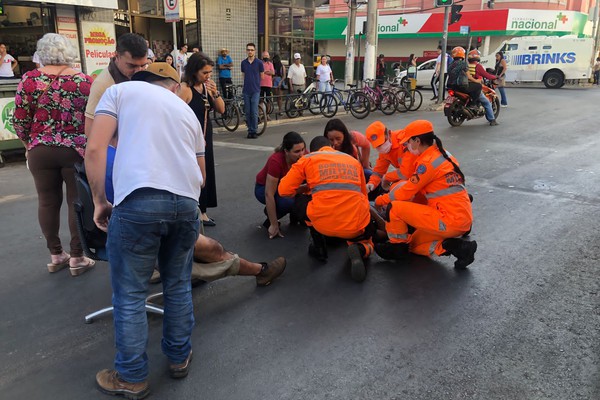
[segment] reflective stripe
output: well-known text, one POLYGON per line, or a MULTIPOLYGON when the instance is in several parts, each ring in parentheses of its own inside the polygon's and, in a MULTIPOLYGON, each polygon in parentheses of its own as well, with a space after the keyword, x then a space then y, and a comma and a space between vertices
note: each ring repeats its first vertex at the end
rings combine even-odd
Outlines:
POLYGON ((435 248, 436 248, 439 241, 433 241, 430 246, 429 252, 431 255, 435 255, 435 248))
POLYGON ((442 155, 440 155, 440 156, 431 162, 431 165, 435 168, 437 168, 444 162, 448 160, 442 155))
POLYGON ((439 220, 439 231, 443 232, 446 231, 446 227, 445 223, 441 220, 439 220))
POLYGON ((406 184, 406 182, 400 182, 402 183, 398 183, 389 194, 389 200, 392 201, 396 200, 395 195, 396 190, 400 189, 400 188, 406 184))
POLYGON ((373 175, 378 177, 381 178, 382 178, 382 175, 379 173, 375 171, 373 171, 372 175, 373 177, 373 175))
POLYGON ((344 183, 328 183, 326 184, 322 184, 312 188, 312 192, 313 194, 324 190, 343 190, 350 191, 361 192, 361 187, 354 184, 344 183))
POLYGON ((389 238, 400 239, 408 240, 408 234, 395 234, 388 232, 388 234, 389 238))
POLYGON ((401 172, 399 168, 396 170, 398 178, 401 180, 407 180, 407 179, 401 172))
POLYGON ((342 154, 347 155, 347 154, 342 152, 336 151, 330 152, 332 151, 315 151, 317 152, 312 152, 308 154, 304 155, 304 157, 310 157, 323 154, 338 155, 342 154))
POLYGON ((452 194, 458 193, 467 189, 462 185, 455 185, 457 186, 452 186, 438 191, 426 194, 425 198, 429 199, 441 197, 452 194))

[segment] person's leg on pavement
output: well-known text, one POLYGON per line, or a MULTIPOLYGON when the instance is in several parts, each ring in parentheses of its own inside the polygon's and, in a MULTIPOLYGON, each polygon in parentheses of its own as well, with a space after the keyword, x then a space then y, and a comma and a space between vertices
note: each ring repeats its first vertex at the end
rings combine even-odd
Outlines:
POLYGON ((158 263, 162 279, 164 306, 162 350, 169 360, 171 366, 186 363, 191 354, 191 336, 194 324, 193 307, 191 289, 191 275, 194 246, 199 234, 199 221, 197 200, 170 194, 173 213, 168 218, 163 218, 158 263))
POLYGON ((252 130, 252 104, 251 100, 252 98, 252 94, 243 93, 245 121, 247 126, 247 137, 252 139, 255 135, 255 130, 252 130))
POLYGON ((438 98, 438 89, 439 77, 435 75, 432 75, 431 82, 431 84, 433 96, 430 100, 434 100, 438 98))
POLYGON ((499 86, 498 88, 500 93, 501 99, 501 106, 508 106, 506 94, 504 86, 499 86))
POLYGON ((258 92, 250 95, 250 103, 251 107, 250 110, 251 114, 250 115, 249 122, 252 126, 248 128, 249 133, 252 132, 252 135, 256 135, 258 127, 258 110, 260 97, 260 93, 258 92))
POLYGON ((491 103, 488 99, 483 92, 481 92, 479 97, 479 101, 480 101, 485 110, 486 118, 490 123, 495 122, 495 118, 491 103))

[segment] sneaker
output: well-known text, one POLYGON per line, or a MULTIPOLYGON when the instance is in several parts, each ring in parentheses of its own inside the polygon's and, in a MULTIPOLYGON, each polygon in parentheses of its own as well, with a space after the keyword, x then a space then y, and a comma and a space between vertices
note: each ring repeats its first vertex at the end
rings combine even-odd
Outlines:
POLYGON ((142 399, 148 396, 150 392, 148 382, 146 381, 133 383, 122 380, 118 375, 117 371, 113 370, 105 369, 98 372, 96 376, 96 381, 101 391, 106 394, 120 396, 133 400, 142 399))
POLYGON ((248 139, 256 139, 259 137, 255 134, 250 134, 250 132, 247 136, 248 139))
POLYGON ((272 281, 281 275, 284 271, 286 267, 286 259, 283 257, 279 257, 274 260, 268 263, 261 263, 263 266, 263 270, 256 276, 256 280, 257 286, 266 286, 270 285, 272 281))
POLYGON ((430 99, 431 101, 439 99, 438 98, 438 96, 435 96, 430 99))
POLYGON ((509 106, 507 105, 500 104, 502 105, 499 107, 503 108, 507 108, 509 106))
POLYGON ((383 243, 375 243, 374 248, 375 252, 382 258, 386 260, 401 260, 405 258, 409 255, 409 250, 408 243, 394 243, 387 242, 383 243))
POLYGON ((188 375, 190 363, 191 363, 193 354, 191 350, 188 356, 183 363, 179 364, 173 364, 169 365, 169 373, 172 379, 177 379, 183 378, 188 375))
MULTIPOLYGON (((360 248, 363 245, 355 244, 351 244, 348 248, 347 252, 350 260, 351 266, 351 275, 353 280, 357 282, 363 282, 366 277, 366 270, 360 248)), ((363 251, 364 254, 364 248, 363 251)))
POLYGON ((457 258, 453 266, 457 269, 463 270, 467 268, 467 266, 474 262, 474 255, 477 249, 477 242, 464 240, 457 238, 450 238, 452 239, 447 239, 442 242, 442 245, 445 250, 457 258))
POLYGON ((495 119, 489 122, 490 127, 491 126, 495 126, 499 125, 495 119))

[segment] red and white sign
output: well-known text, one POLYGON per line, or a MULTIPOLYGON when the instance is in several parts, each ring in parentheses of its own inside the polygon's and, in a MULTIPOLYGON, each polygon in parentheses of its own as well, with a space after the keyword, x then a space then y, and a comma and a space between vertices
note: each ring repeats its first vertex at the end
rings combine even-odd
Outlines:
POLYGON ((165 20, 166 23, 173 22, 178 22, 180 19, 180 13, 179 11, 180 7, 179 0, 164 0, 165 20))
POLYGON ((78 57, 73 66, 73 68, 80 70, 82 69, 81 65, 78 33, 77 26, 77 22, 74 7, 71 7, 56 5, 56 11, 57 33, 62 35, 69 39, 69 40, 77 50, 78 57))

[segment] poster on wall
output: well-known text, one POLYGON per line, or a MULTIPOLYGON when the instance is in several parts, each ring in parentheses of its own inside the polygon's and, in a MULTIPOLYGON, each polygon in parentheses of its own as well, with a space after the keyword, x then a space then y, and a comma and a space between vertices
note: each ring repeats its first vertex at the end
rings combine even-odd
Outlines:
POLYGON ((92 22, 88 21, 81 21, 81 26, 84 48, 85 65, 86 69, 85 72, 93 78, 100 74, 103 69, 107 68, 111 58, 116 54, 116 41, 115 28, 113 23, 92 22))
POLYGON ((72 44, 77 50, 77 58, 73 65, 73 69, 81 70, 81 64, 79 42, 75 12, 74 7, 62 6, 56 6, 57 33, 62 35, 69 39, 72 44))
POLYGON ((14 98, 0 98, 0 140, 18 139, 14 130, 12 122, 12 117, 14 113, 15 105, 14 98))

